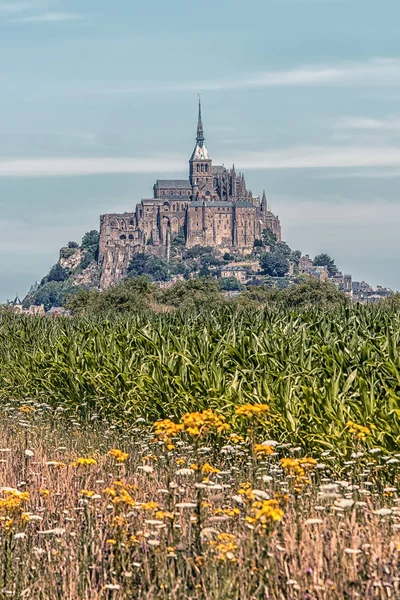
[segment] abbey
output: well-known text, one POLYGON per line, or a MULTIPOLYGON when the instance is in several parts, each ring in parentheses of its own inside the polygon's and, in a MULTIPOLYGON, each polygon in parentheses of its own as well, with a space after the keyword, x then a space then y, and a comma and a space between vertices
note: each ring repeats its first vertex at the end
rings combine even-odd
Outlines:
POLYGON ((135 253, 150 253, 168 258, 171 240, 183 230, 187 249, 197 245, 213 247, 216 251, 243 254, 251 252, 255 241, 260 238, 264 229, 272 230, 280 242, 281 232, 279 218, 270 212, 264 190, 261 201, 247 189, 244 174, 236 173, 234 165, 230 171, 223 166, 213 165, 205 145, 200 100, 199 102, 196 144, 189 162, 189 178, 182 180, 157 180, 153 189, 153 198, 141 200, 134 213, 108 214, 100 216, 100 231, 99 264, 102 271, 101 284, 103 288, 126 276, 130 261, 135 253))

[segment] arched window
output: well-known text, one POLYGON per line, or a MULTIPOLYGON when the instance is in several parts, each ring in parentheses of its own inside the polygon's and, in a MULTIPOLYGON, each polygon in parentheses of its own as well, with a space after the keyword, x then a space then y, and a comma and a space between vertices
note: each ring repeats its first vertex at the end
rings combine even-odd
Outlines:
POLYGON ((132 225, 134 225, 134 221, 132 218, 130 221, 130 225, 134 226, 132 225))
POLYGON ((200 166, 201 165, 197 164, 197 170, 198 174, 200 171, 200 166))
POLYGON ((126 235, 122 234, 121 236, 120 234, 120 239, 122 240, 126 240, 126 235))
POLYGON ((130 240, 133 240, 134 238, 133 234, 130 234, 129 237, 130 240))

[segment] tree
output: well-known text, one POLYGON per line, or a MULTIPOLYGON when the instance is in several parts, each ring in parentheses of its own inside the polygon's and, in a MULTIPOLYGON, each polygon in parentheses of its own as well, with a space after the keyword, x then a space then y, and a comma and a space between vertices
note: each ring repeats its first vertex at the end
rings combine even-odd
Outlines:
POLYGON ((43 304, 46 311, 55 306, 63 306, 67 298, 71 295, 77 293, 80 288, 72 285, 67 281, 66 282, 56 281, 49 281, 39 287, 36 292, 26 298, 26 303, 24 299, 24 305, 30 304, 39 305, 43 304))
POLYGON ((67 245, 68 248, 74 248, 74 249, 79 247, 79 244, 77 242, 73 241, 69 241, 67 245))
POLYGON ((144 254, 145 253, 139 253, 134 255, 128 268, 128 275, 131 277, 135 277, 145 275, 149 275, 154 281, 167 281, 169 278, 169 270, 167 261, 162 258, 144 254))
POLYGON ((236 277, 228 277, 226 278, 221 278, 219 281, 220 289, 223 291, 238 291, 242 289, 242 285, 236 277))
POLYGON ((229 262, 233 260, 234 258, 230 253, 226 252, 227 253, 224 253, 223 257, 223 261, 225 261, 229 262))
POLYGON ((95 230, 90 230, 92 231, 86 232, 82 239, 81 248, 87 250, 96 261, 98 257, 99 245, 99 240, 100 236, 99 232, 95 230))
POLYGON ((141 277, 133 277, 125 280, 100 292, 96 289, 84 290, 79 291, 75 296, 69 298, 66 306, 74 314, 85 314, 104 315, 114 313, 125 313, 142 312, 148 310, 157 299, 158 291, 148 277, 143 276, 141 277))
POLYGON ((273 252, 281 255, 286 257, 289 260, 291 258, 292 252, 291 248, 289 246, 286 242, 282 241, 281 242, 277 242, 273 249, 273 252))
POLYGON ((325 253, 321 253, 314 258, 313 264, 316 266, 326 266, 328 269, 328 273, 330 277, 334 277, 337 273, 338 269, 334 261, 329 255, 325 253))
POLYGON ((161 293, 160 301, 164 304, 184 309, 205 309, 214 308, 221 305, 223 302, 222 294, 220 292, 219 285, 216 280, 209 278, 200 278, 182 282, 178 282, 174 285, 161 293))
POLYGON ((63 269, 59 263, 57 263, 50 269, 49 273, 46 278, 47 282, 51 282, 52 281, 57 282, 61 282, 65 281, 68 277, 68 273, 63 269))
POLYGON ((264 253, 260 258, 260 265, 263 270, 264 274, 275 277, 281 277, 285 276, 289 269, 289 263, 288 259, 284 256, 280 254, 276 253, 264 253))
POLYGON ((322 282, 317 279, 307 277, 303 282, 298 285, 289 286, 283 293, 283 300, 285 305, 289 308, 307 308, 315 305, 324 306, 328 306, 343 305, 349 302, 344 293, 339 290, 331 282, 322 282))
POLYGON ((262 239, 264 246, 269 246, 272 248, 276 245, 277 241, 276 235, 275 234, 272 230, 268 229, 264 229, 262 232, 262 239))

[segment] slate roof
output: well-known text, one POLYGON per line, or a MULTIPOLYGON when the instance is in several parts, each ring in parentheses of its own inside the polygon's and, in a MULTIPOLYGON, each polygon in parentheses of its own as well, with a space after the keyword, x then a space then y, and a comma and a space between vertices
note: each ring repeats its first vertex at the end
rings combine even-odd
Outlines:
POLYGON ((189 180, 157 180, 156 185, 156 187, 160 188, 169 189, 192 189, 189 180))
POLYGON ((245 201, 238 201, 235 203, 237 207, 250 208, 256 208, 252 203, 245 201))
POLYGON ((227 170, 226 169, 224 166, 220 165, 214 165, 216 166, 212 166, 212 173, 214 174, 223 173, 227 170))
POLYGON ((193 201, 189 203, 189 207, 193 206, 198 207, 202 207, 203 205, 207 207, 217 207, 232 208, 233 204, 232 202, 222 201, 193 201))

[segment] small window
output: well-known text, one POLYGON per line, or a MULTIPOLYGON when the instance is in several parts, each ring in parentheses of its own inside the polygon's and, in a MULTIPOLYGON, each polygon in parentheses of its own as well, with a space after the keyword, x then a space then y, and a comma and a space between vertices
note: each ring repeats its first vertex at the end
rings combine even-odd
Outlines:
POLYGON ((133 240, 134 238, 133 234, 130 234, 129 237, 130 240, 133 240))
POLYGON ((130 225, 134 226, 132 225, 134 225, 134 221, 132 218, 130 221, 130 225))
POLYGON ((121 236, 120 234, 120 239, 122 240, 126 240, 126 235, 122 234, 121 236))

